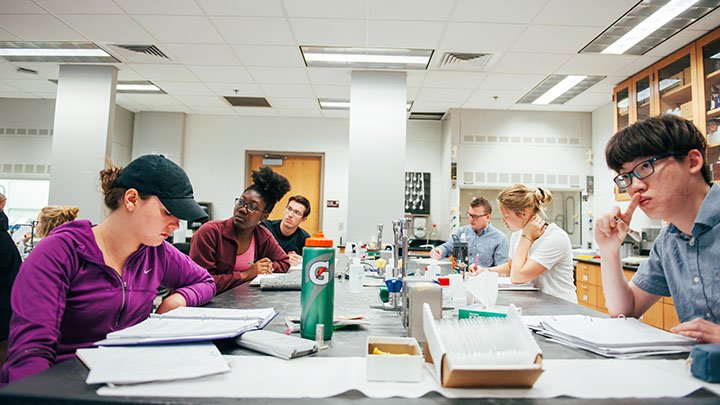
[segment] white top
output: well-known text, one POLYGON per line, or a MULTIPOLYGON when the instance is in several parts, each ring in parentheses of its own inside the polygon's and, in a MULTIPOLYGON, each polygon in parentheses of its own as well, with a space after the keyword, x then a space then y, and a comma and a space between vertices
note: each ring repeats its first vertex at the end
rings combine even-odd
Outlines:
MULTIPOLYGON (((542 236, 533 242, 528 253, 528 259, 536 262, 546 269, 535 281, 536 286, 543 292, 577 304, 576 289, 573 280, 573 258, 571 244, 567 233, 555 224, 549 224, 542 236)), ((518 230, 511 235, 509 257, 512 261, 516 251, 523 231, 518 230)))

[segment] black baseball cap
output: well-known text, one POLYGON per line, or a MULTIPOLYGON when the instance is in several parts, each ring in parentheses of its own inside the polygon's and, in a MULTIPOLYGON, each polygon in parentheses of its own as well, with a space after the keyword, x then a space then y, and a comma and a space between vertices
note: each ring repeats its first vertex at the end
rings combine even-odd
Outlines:
POLYGON ((201 222, 207 219, 208 215, 194 199, 192 186, 186 173, 180 166, 160 154, 148 154, 136 158, 121 170, 119 175, 115 182, 116 186, 128 189, 132 187, 142 194, 157 196, 171 214, 178 218, 194 222, 201 222))

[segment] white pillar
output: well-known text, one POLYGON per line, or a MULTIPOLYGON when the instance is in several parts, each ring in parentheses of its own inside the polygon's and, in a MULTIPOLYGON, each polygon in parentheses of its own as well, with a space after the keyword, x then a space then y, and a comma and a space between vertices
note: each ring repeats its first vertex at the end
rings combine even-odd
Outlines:
POLYGON ((79 217, 89 219, 95 223, 102 221, 105 212, 99 180, 99 173, 105 166, 106 157, 111 156, 111 131, 114 122, 115 102, 115 88, 117 80, 117 69, 113 66, 79 65, 60 65, 54 124, 54 132, 52 146, 49 204, 55 205, 70 204, 80 207, 79 217))
POLYGON ((404 180, 406 145, 406 126, 407 122, 406 101, 406 72, 353 71, 351 75, 351 99, 349 131, 349 163, 347 241, 358 241, 369 242, 370 237, 377 234, 377 224, 384 224, 383 243, 392 243, 392 221, 404 217, 404 180))

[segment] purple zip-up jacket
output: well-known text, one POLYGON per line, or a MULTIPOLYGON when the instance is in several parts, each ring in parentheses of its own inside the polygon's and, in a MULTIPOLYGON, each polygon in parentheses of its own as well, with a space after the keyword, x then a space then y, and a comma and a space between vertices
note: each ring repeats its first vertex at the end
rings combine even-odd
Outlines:
POLYGON ((37 373, 58 362, 72 357, 78 348, 87 347, 104 338, 107 333, 123 329, 143 321, 151 313, 158 286, 162 285, 179 293, 186 299, 188 306, 198 306, 209 302, 215 294, 215 284, 209 273, 165 241, 158 247, 142 246, 128 258, 121 276, 104 263, 103 257, 93 235, 90 221, 76 220, 55 228, 50 235, 43 239, 23 263, 13 286, 11 301, 13 310, 10 331, 8 358, 0 373, 0 382, 11 382, 37 373))

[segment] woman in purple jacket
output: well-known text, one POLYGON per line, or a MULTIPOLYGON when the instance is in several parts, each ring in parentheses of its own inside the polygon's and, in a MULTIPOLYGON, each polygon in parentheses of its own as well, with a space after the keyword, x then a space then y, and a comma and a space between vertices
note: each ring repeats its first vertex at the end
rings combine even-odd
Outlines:
POLYGON ((164 240, 179 227, 179 218, 193 221, 205 218, 206 214, 194 200, 191 183, 182 168, 160 155, 145 155, 136 159, 124 168, 109 168, 100 173, 105 203, 112 212, 101 224, 94 226, 88 221, 78 220, 60 226, 40 242, 23 264, 14 285, 11 300, 14 313, 10 325, 10 345, 8 359, 0 373, 0 382, 11 382, 39 372, 74 355, 76 349, 90 346, 110 332, 126 328, 142 321, 151 313, 158 286, 162 285, 174 291, 161 304, 156 312, 163 313, 180 306, 199 306, 210 301, 216 291, 213 279, 207 272, 164 240))
POLYGON ((275 272, 287 272, 290 266, 288 257, 267 228, 258 225, 266 219, 276 204, 290 189, 290 184, 286 178, 267 167, 263 167, 258 171, 252 171, 253 184, 246 188, 242 195, 235 200, 233 217, 222 221, 211 221, 203 224, 193 236, 191 241, 190 256, 195 262, 209 271, 215 280, 218 294, 254 279, 258 274, 267 274, 275 272))

